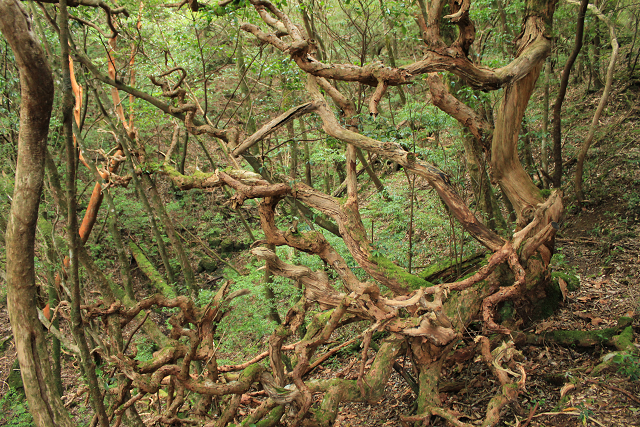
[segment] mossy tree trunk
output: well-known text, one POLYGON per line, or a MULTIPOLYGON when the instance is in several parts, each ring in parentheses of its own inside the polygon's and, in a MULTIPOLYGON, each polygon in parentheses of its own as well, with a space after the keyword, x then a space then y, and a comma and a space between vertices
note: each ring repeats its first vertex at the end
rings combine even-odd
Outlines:
POLYGON ((52 74, 44 54, 31 29, 32 24, 20 2, 12 0, 1 0, 0 5, 0 28, 15 56, 20 75, 21 97, 18 155, 13 198, 6 235, 7 279, 7 304, 26 396, 36 425, 40 427, 51 427, 56 426, 73 427, 72 422, 56 390, 55 381, 49 362, 49 353, 36 309, 36 291, 34 260, 34 246, 37 218, 44 173, 45 146, 52 107, 54 90, 52 74))

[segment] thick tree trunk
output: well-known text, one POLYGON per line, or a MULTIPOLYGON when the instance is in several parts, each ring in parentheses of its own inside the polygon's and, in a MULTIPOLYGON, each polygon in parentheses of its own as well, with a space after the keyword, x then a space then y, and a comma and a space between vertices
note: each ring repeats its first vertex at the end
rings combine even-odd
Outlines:
POLYGON ((57 393, 54 376, 51 370, 48 350, 36 309, 36 293, 34 262, 34 247, 37 218, 44 173, 44 154, 54 92, 52 75, 44 55, 31 29, 31 24, 20 2, 13 0, 1 0, 0 5, 0 27, 5 38, 13 50, 20 73, 21 93, 20 123, 18 145, 18 157, 12 206, 6 236, 7 280, 7 304, 27 399, 36 426, 74 426, 57 393))

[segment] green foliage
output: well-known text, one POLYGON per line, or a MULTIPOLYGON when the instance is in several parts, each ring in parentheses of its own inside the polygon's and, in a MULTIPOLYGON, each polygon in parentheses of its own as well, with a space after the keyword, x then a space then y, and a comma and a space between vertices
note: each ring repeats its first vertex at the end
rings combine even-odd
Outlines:
POLYGON ((582 425, 586 426, 590 417, 593 415, 593 411, 590 410, 584 402, 582 402, 577 405, 578 411, 578 418, 582 425))
MULTIPOLYGON (((263 280, 264 272, 257 269, 261 266, 257 263, 246 266, 250 273, 246 275, 239 275, 233 270, 226 268, 223 273, 226 278, 232 282, 231 292, 242 289, 248 289, 250 294, 234 299, 230 304, 234 307, 227 316, 222 320, 217 332, 219 341, 218 343, 221 354, 234 360, 248 355, 252 355, 262 350, 261 340, 266 339, 273 331, 276 325, 268 318, 272 302, 265 296, 263 280)), ((275 302, 277 306, 288 306, 300 297, 300 290, 293 285, 290 280, 279 277, 273 277, 274 281, 270 285, 275 295, 275 302)), ((199 303, 207 303, 213 296, 216 291, 202 290, 199 296, 199 303)))
POLYGON ((0 399, 0 425, 11 427, 30 427, 35 425, 32 417, 28 409, 26 398, 23 392, 15 390, 10 388, 0 399))
POLYGON ((553 272, 557 272, 557 271, 570 273, 571 274, 575 274, 576 266, 568 261, 565 256, 562 252, 562 248, 560 246, 556 251, 552 257, 550 265, 553 272))
POLYGON ((618 353, 612 358, 613 363, 617 365, 617 369, 620 374, 632 381, 640 380, 640 359, 637 355, 626 353, 618 353))
POLYGON ((148 233, 149 222, 141 202, 137 198, 135 191, 131 185, 129 188, 115 192, 114 199, 114 203, 118 210, 119 224, 122 228, 126 229, 128 233, 135 235, 147 235, 148 233))
POLYGON ((632 191, 628 193, 627 193, 623 196, 627 203, 628 209, 634 212, 640 212, 640 193, 636 191, 632 191))
POLYGON ((143 338, 136 342, 137 353, 135 359, 136 360, 141 362, 150 361, 153 357, 153 353, 158 350, 157 345, 151 340, 147 338, 143 338))

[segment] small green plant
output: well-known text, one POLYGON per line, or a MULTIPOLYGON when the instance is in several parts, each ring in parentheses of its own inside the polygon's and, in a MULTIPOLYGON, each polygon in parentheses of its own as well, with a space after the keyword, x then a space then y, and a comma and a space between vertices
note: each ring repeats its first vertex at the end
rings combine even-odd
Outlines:
POLYGON ((576 406, 579 411, 578 416, 579 421, 583 424, 582 425, 586 426, 588 421, 590 417, 593 413, 590 409, 589 410, 583 402, 576 406))
POLYGON ((625 353, 621 353, 614 356, 613 361, 618 367, 618 373, 624 376, 629 378, 630 380, 635 381, 640 379, 640 358, 636 355, 625 353))
POLYGON ((624 197, 627 202, 628 208, 633 211, 635 211, 640 210, 640 195, 639 193, 634 191, 624 195, 624 197))
POLYGON ((23 393, 14 389, 10 389, 0 400, 0 414, 5 414, 0 416, 0 425, 11 427, 29 427, 34 426, 33 419, 28 409, 26 399, 23 393))

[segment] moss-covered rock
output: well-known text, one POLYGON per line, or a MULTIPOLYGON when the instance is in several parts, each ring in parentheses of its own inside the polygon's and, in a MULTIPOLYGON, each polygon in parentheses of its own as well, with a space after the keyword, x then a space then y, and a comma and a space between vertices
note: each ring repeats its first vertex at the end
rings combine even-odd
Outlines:
POLYGON ((222 239, 218 237, 212 237, 208 239, 208 243, 209 247, 213 249, 217 249, 221 244, 222 243, 222 239))
POLYGON ((246 241, 240 240, 236 240, 238 241, 234 241, 233 247, 235 251, 242 251, 247 249, 250 247, 250 243, 246 241))
POLYGON ((632 352, 637 351, 633 343, 633 326, 627 326, 620 334, 613 337, 611 341, 616 348, 621 351, 625 351, 632 352))
POLYGON ((210 273, 214 272, 218 267, 218 263, 215 259, 208 257, 204 257, 199 261, 197 269, 197 274, 205 272, 210 273))
POLYGON ((233 252, 234 248, 234 243, 232 239, 230 238, 225 238, 220 244, 219 248, 221 253, 229 253, 233 252))
POLYGON ((16 358, 13 363, 11 368, 11 372, 10 372, 6 382, 11 389, 16 390, 23 390, 23 384, 21 376, 20 368, 18 359, 16 358))
MULTIPOLYGON (((580 288, 580 279, 576 276, 561 272, 553 272, 545 290, 546 296, 543 298, 535 301, 532 313, 533 320, 537 320, 547 318, 555 312, 563 301, 563 295, 559 281, 561 279, 566 283, 566 287, 569 292, 572 292, 580 288)), ((535 278, 535 280, 539 280, 539 278, 535 278)))

